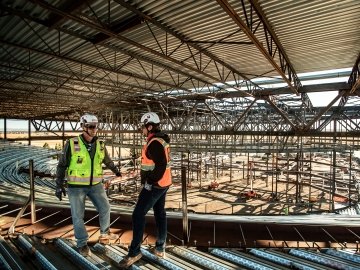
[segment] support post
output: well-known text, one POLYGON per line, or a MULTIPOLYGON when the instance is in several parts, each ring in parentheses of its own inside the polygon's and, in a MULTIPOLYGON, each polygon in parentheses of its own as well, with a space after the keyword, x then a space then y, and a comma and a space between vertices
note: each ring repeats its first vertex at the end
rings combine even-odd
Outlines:
POLYGON ((31 145, 31 120, 28 120, 28 145, 31 145))
POLYGON ((331 193, 331 197, 330 195, 331 201, 331 211, 334 211, 335 209, 335 204, 334 199, 336 191, 336 150, 334 147, 332 155, 332 178, 331 193))
POLYGON ((334 133, 333 142, 332 161, 332 182, 331 197, 330 195, 331 201, 331 211, 334 211, 335 209, 335 204, 334 200, 336 189, 336 144, 337 138, 336 134, 337 130, 337 124, 335 119, 334 124, 334 133))
POLYGON ((36 223, 36 216, 35 197, 35 192, 34 167, 33 160, 29 160, 29 168, 30 186, 30 197, 31 215, 31 222, 32 224, 36 223))
POLYGON ((33 225, 36 221, 35 199, 35 195, 33 171, 33 160, 30 160, 29 163, 30 186, 30 196, 17 215, 14 220, 8 231, 8 235, 16 233, 15 232, 15 228, 17 223, 20 219, 29 205, 31 206, 31 221, 33 225))
POLYGON ((182 165, 181 170, 182 189, 182 205, 183 223, 183 236, 184 244, 187 245, 188 243, 188 225, 187 206, 187 190, 186 171, 186 167, 182 165))
POLYGON ((7 137, 7 119, 5 116, 4 121, 4 138, 6 141, 7 137))
POLYGON ((65 122, 63 119, 62 124, 62 149, 64 149, 65 141, 65 122))
MULTIPOLYGON (((352 149, 350 150, 349 163, 349 175, 348 192, 348 205, 351 206, 351 188, 352 172, 352 149)), ((355 181, 355 187, 357 186, 355 181)), ((358 200, 359 202, 359 197, 358 200)))

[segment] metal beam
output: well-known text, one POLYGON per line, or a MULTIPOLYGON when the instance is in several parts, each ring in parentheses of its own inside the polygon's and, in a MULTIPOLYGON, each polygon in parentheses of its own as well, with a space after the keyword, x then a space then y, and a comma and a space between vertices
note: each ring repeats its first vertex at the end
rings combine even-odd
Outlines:
POLYGON ((258 99, 254 99, 250 105, 242 112, 240 116, 237 120, 233 125, 232 129, 234 132, 237 128, 237 127, 242 120, 245 116, 255 103, 257 100, 258 99))
POLYGON ((360 86, 360 53, 359 53, 356 61, 355 62, 354 66, 350 75, 349 80, 348 82, 351 87, 350 93, 354 93, 360 86))
POLYGON ((172 88, 184 90, 184 91, 188 92, 190 91, 186 88, 179 86, 174 85, 167 82, 162 81, 155 79, 153 79, 133 73, 125 71, 121 71, 103 66, 101 66, 91 63, 89 63, 68 57, 49 52, 27 47, 17 44, 11 43, 4 41, 0 40, 0 44, 4 44, 10 46, 37 53, 62 60, 71 62, 92 67, 96 69, 100 69, 105 70, 109 72, 139 79, 146 81, 149 81, 158 84, 166 86, 172 88))
POLYGON ((205 106, 209 109, 211 113, 222 127, 225 129, 226 129, 226 125, 213 110, 205 100, 204 102, 205 106))
POLYGON ((277 106, 276 105, 272 100, 270 97, 265 97, 264 99, 280 114, 287 123, 291 126, 293 130, 297 130, 299 128, 297 127, 296 127, 284 112, 277 106))
POLYGON ((187 116, 184 120, 179 128, 179 130, 183 130, 184 126, 186 125, 192 114, 196 109, 197 105, 198 105, 199 101, 196 101, 190 112, 189 112, 187 116))
MULTIPOLYGON (((199 46, 188 38, 176 31, 175 31, 156 20, 150 16, 144 13, 140 10, 134 7, 134 6, 123 0, 114 0, 115 2, 131 11, 140 16, 145 20, 150 22, 158 27, 167 33, 168 33, 180 40, 180 41, 197 50, 201 54, 205 55, 214 61, 216 66, 217 63, 225 67, 235 74, 236 74, 247 81, 252 85, 253 85, 255 89, 262 89, 257 84, 253 82, 244 74, 235 69, 234 67, 228 64, 207 50, 199 46)), ((227 84, 224 80, 222 83, 227 84)), ((247 93, 245 96, 249 96, 247 93)), ((234 88, 237 89, 237 87, 234 88)))
POLYGON ((334 103, 346 93, 345 91, 341 91, 329 104, 318 113, 318 115, 314 117, 312 121, 311 120, 303 130, 306 131, 310 129, 313 124, 317 121, 331 108, 334 103))
POLYGON ((317 129, 317 130, 321 130, 325 128, 332 120, 340 115, 344 110, 344 108, 348 100, 350 95, 354 94, 360 86, 360 75, 359 77, 360 71, 360 54, 359 52, 358 56, 351 73, 349 77, 348 84, 350 89, 342 96, 338 106, 337 107, 333 112, 317 129))
MULTIPOLYGON (((212 80, 212 83, 193 75, 188 75, 188 76, 208 85, 210 85, 218 89, 222 89, 224 88, 216 84, 219 79, 199 69, 197 69, 183 62, 145 46, 134 41, 130 39, 115 33, 109 29, 104 28, 104 27, 92 22, 73 15, 71 14, 67 14, 64 12, 42 0, 30 0, 33 2, 50 11, 82 24, 96 30, 109 36, 110 37, 120 40, 146 52, 165 60, 173 63, 189 70, 195 72, 212 80)), ((244 94, 252 98, 251 94, 244 91, 244 94)), ((176 72, 181 73, 180 68, 176 72)), ((180 87, 175 87, 173 88, 177 89, 180 87)), ((227 84, 226 81, 222 83, 227 84)), ((188 89, 185 91, 189 91, 188 89)))
POLYGON ((296 94, 298 94, 298 89, 301 85, 301 84, 285 53, 282 48, 277 44, 280 44, 272 30, 270 31, 268 27, 269 23, 264 23, 265 19, 263 14, 260 11, 260 6, 253 5, 258 14, 259 18, 263 23, 264 30, 267 36, 268 46, 270 50, 267 50, 263 45, 258 39, 253 32, 249 27, 240 17, 234 9, 227 0, 217 0, 218 3, 255 45, 258 49, 265 57, 268 61, 275 69, 282 78, 288 85, 291 90, 296 94), (273 54, 276 52, 279 54, 280 62, 280 66, 275 62, 273 54), (273 41, 277 47, 275 48, 272 47, 273 41), (288 78, 285 73, 287 70, 289 74, 288 78))
MULTIPOLYGON (((110 26, 110 30, 116 33, 120 34, 127 31, 137 27, 137 26, 141 25, 144 21, 140 16, 135 15, 131 17, 121 21, 114 23, 110 26)), ((98 33, 98 34, 92 37, 91 39, 93 44, 98 44, 102 43, 108 39, 112 37, 108 35, 103 33, 98 33)))

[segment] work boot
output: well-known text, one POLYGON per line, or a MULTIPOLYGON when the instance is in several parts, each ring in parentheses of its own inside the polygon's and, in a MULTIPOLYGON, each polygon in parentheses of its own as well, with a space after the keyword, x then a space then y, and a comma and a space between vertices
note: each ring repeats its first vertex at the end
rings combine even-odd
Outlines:
POLYGON ((126 269, 132 265, 136 262, 141 259, 142 255, 140 252, 138 255, 132 257, 128 256, 128 255, 123 258, 119 263, 120 270, 121 269, 126 269))
POLYGON ((89 245, 86 245, 78 248, 78 252, 83 256, 86 257, 91 255, 91 251, 89 247, 87 246, 89 245))
POLYGON ((164 258, 165 256, 165 251, 160 251, 155 248, 154 248, 152 252, 153 252, 153 254, 159 258, 164 258))
POLYGON ((104 244, 109 244, 111 240, 112 241, 117 240, 119 237, 119 235, 115 234, 113 234, 109 232, 110 233, 104 234, 100 234, 99 239, 99 243, 104 244))

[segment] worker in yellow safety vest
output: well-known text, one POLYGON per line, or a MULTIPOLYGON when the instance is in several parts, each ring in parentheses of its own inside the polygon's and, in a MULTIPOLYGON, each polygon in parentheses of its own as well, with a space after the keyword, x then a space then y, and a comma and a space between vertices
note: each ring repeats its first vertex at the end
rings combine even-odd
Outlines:
POLYGON ((104 143, 96 136, 98 128, 98 119, 95 115, 89 114, 85 114, 80 119, 80 124, 83 131, 82 134, 67 141, 57 167, 56 182, 56 189, 55 194, 61 202, 62 196, 66 196, 65 181, 65 177, 67 180, 67 190, 71 208, 72 220, 79 253, 86 257, 91 253, 87 244, 88 238, 88 234, 84 224, 85 202, 86 197, 89 197, 99 213, 100 233, 99 242, 105 243, 118 237, 114 234, 110 234, 110 205, 102 183, 103 179, 103 173, 102 164, 104 163, 117 177, 121 177, 121 173, 109 156, 104 143))
POLYGON ((152 252, 159 258, 164 257, 165 251, 165 245, 167 233, 167 224, 165 206, 166 194, 172 182, 170 165, 171 163, 170 157, 169 136, 161 131, 159 127, 160 119, 156 113, 152 112, 148 112, 143 115, 140 120, 142 133, 146 138, 146 142, 142 150, 141 163, 141 180, 143 187, 139 195, 138 200, 132 215, 133 238, 127 255, 120 263, 120 268, 127 268, 140 259, 142 256, 140 249, 143 238, 145 223, 145 217, 147 213, 151 208, 153 209, 157 230, 155 247, 152 252))

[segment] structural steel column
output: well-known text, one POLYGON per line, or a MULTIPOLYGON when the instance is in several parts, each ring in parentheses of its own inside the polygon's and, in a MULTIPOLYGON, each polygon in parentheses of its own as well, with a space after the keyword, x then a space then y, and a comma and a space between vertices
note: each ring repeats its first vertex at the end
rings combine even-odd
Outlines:
POLYGON ((182 166, 181 169, 182 190, 182 205, 183 223, 183 240, 185 245, 187 245, 188 241, 188 225, 187 206, 187 190, 186 171, 186 167, 182 166))
POLYGON ((7 137, 7 119, 5 116, 4 121, 4 138, 6 141, 7 137))
POLYGON ((31 120, 28 120, 28 145, 31 145, 31 120))
POLYGON ((34 164, 32 159, 30 160, 29 161, 29 169, 30 187, 30 197, 31 215, 31 222, 32 224, 36 223, 36 216, 35 197, 35 192, 34 173, 34 164))

